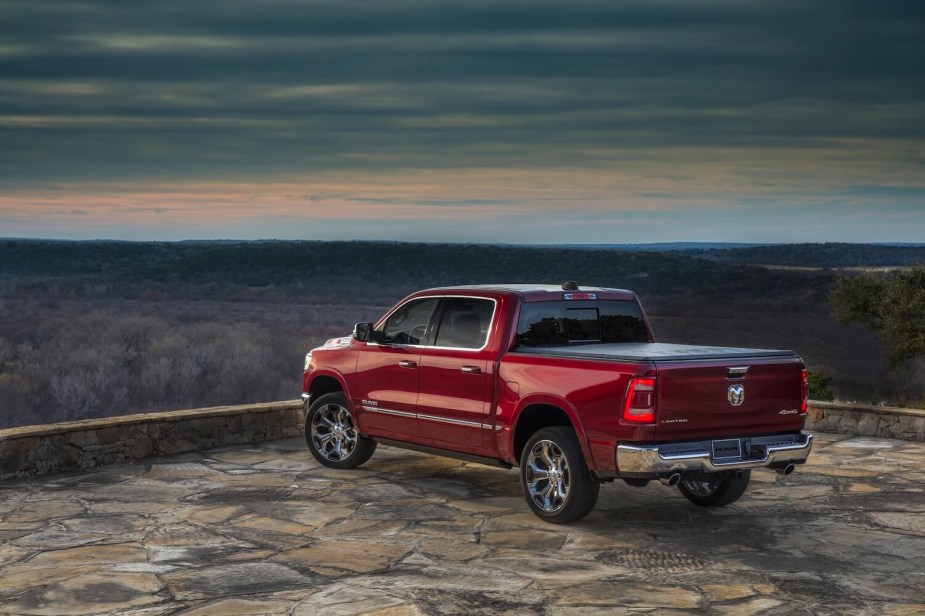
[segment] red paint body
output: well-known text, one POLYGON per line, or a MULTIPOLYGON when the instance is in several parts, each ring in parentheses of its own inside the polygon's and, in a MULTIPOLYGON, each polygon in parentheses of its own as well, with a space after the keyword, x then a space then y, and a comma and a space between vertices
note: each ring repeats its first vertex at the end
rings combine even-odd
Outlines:
MULTIPOLYGON (((557 408, 567 415, 578 436, 590 469, 602 477, 617 474, 615 450, 618 443, 645 444, 800 432, 806 419, 801 410, 803 363, 798 356, 658 361, 623 361, 611 359, 566 357, 514 350, 517 323, 523 303, 563 300, 563 291, 549 288, 507 288, 498 286, 433 289, 412 294, 379 320, 378 327, 402 304, 419 297, 464 297, 493 299, 496 303, 485 348, 477 350, 436 348, 424 346, 374 344, 350 338, 336 339, 313 351, 301 385, 305 394, 327 391, 335 381, 346 394, 363 435, 497 460, 516 465, 520 454, 514 447, 516 427, 525 414, 543 406, 557 408), (622 419, 629 381, 635 377, 655 377, 655 422, 639 424, 622 419), (747 364, 747 398, 739 407, 727 402, 728 367, 747 364)), ((599 300, 638 300, 633 292, 611 289, 597 289, 599 300)))

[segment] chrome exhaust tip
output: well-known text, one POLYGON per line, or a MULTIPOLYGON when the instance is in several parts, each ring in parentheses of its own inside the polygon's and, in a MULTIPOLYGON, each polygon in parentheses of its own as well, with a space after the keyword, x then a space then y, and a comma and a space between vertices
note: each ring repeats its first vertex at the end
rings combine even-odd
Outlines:
POLYGON ((675 486, 679 483, 681 479, 681 475, 679 473, 675 473, 665 478, 665 477, 658 479, 663 485, 671 487, 671 486, 675 486))
POLYGON ((791 474, 795 469, 795 465, 792 463, 787 463, 782 465, 773 467, 775 471, 779 474, 785 476, 791 474))

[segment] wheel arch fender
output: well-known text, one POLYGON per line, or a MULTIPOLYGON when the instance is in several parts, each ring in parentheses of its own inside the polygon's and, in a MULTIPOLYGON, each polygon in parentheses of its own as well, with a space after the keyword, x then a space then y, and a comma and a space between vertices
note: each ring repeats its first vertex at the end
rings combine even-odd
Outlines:
POLYGON ((339 391, 343 392, 348 402, 353 406, 352 399, 345 379, 342 374, 336 371, 327 369, 320 369, 313 372, 309 378, 307 391, 310 395, 309 401, 313 402, 323 395, 339 391))
POLYGON ((587 437, 579 417, 577 410, 567 399, 556 396, 550 395, 533 395, 521 399, 515 411, 509 438, 506 444, 510 458, 519 464, 522 450, 532 434, 544 427, 559 425, 567 425, 574 429, 586 463, 590 469, 594 471, 594 465, 587 437))

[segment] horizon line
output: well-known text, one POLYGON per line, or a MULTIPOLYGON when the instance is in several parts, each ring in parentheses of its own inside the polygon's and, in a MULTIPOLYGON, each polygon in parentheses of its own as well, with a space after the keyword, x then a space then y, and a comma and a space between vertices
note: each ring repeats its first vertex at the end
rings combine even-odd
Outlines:
POLYGON ((683 246, 694 248, 705 246, 715 247, 716 249, 808 245, 813 246, 836 245, 865 246, 925 247, 925 242, 886 242, 880 241, 862 242, 840 241, 802 242, 751 242, 695 241, 689 240, 631 243, 620 242, 608 243, 593 242, 587 243, 519 243, 512 242, 422 241, 379 239, 309 239, 260 238, 256 239, 228 238, 215 239, 193 238, 167 240, 161 239, 144 240, 111 238, 78 239, 68 238, 0 236, 0 241, 76 243, 172 244, 195 243, 203 244, 214 243, 267 243, 271 242, 286 243, 353 243, 394 244, 490 246, 506 246, 522 248, 599 248, 603 249, 613 247, 660 247, 683 246))

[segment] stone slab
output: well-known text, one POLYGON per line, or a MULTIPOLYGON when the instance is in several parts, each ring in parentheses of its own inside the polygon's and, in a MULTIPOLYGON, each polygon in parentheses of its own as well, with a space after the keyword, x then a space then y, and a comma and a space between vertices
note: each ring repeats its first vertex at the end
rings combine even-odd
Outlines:
POLYGON ((818 433, 810 462, 788 477, 757 470, 747 495, 729 507, 706 509, 690 504, 677 490, 654 484, 635 489, 620 482, 604 485, 596 508, 583 522, 565 526, 548 525, 530 514, 520 494, 516 472, 448 461, 382 446, 366 467, 346 472, 320 468, 298 439, 178 455, 0 484, 0 614, 273 614, 415 616, 426 614, 592 614, 667 613, 753 614, 823 613, 920 614, 925 594, 925 490, 922 483, 925 443, 818 433))

